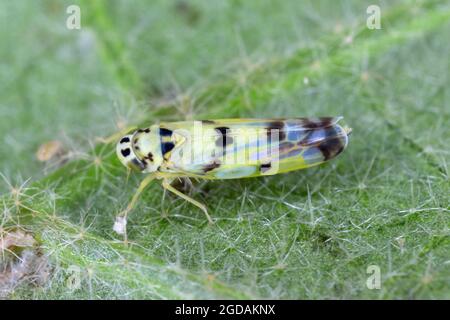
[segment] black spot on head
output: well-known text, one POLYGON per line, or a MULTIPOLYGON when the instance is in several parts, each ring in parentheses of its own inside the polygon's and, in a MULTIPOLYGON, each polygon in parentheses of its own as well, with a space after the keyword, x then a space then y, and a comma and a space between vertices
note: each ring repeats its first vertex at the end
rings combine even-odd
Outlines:
POLYGON ((129 148, 125 148, 127 149, 123 149, 122 148, 121 153, 123 157, 128 157, 130 155, 131 151, 129 148))
POLYGON ((169 137, 171 136, 173 132, 171 130, 164 128, 160 128, 159 131, 160 136, 162 137, 169 136, 169 137))
POLYGON ((130 142, 130 141, 129 137, 125 137, 120 140, 121 145, 122 143, 126 143, 130 142))
POLYGON ((213 163, 208 164, 203 167, 203 170, 205 173, 210 171, 216 168, 220 167, 220 163, 216 160, 212 162, 213 163))
POLYGON ((278 137, 279 141, 285 140, 286 136, 286 134, 284 128, 284 123, 281 121, 272 121, 274 122, 270 122, 268 127, 265 129, 267 129, 268 143, 271 143, 272 134, 276 134, 276 129, 278 132, 278 137))
POLYGON ((269 162, 270 163, 261 164, 260 168, 260 172, 264 173, 264 172, 268 171, 271 167, 271 163, 269 162))
POLYGON ((171 151, 174 147, 174 143, 170 142, 165 142, 161 143, 161 151, 164 156, 166 153, 171 151))

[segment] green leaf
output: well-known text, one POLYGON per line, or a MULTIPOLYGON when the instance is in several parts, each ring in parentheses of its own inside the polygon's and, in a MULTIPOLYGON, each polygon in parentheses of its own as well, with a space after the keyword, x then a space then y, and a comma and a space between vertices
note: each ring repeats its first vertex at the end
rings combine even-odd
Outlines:
MULTIPOLYGON (((0 54, 7 63, 0 65, 0 122, 4 140, 0 153, 1 172, 4 179, 0 231, 2 237, 18 228, 28 231, 37 241, 36 254, 47 257, 50 275, 44 284, 33 285, 25 279, 6 295, 11 298, 76 298, 227 299, 280 298, 299 299, 360 298, 395 299, 448 297, 450 204, 449 199, 449 106, 450 7, 447 1, 398 1, 380 4, 382 30, 366 29, 366 7, 371 4, 353 0, 344 4, 325 1, 183 1, 132 2, 80 1, 82 30, 68 30, 65 25, 67 2, 44 1, 42 5, 18 2, 1 2, 0 54), (290 174, 256 179, 194 183, 191 196, 206 204, 216 224, 209 226, 202 212, 184 201, 163 193, 157 181, 149 187, 128 219, 128 244, 112 230, 116 215, 125 208, 142 177, 128 174, 114 155, 114 144, 96 144, 96 137, 112 135, 125 125, 146 125, 162 120, 236 117, 343 116, 353 131, 347 151, 327 165, 290 174), (39 146, 53 139, 61 142, 64 150, 48 163, 39 162, 34 155, 39 146), (367 289, 368 268, 371 264, 381 267, 381 289, 367 289), (76 275, 80 286, 70 283, 76 275)), ((14 257, 8 252, 1 257, 0 266, 7 269, 14 257)))

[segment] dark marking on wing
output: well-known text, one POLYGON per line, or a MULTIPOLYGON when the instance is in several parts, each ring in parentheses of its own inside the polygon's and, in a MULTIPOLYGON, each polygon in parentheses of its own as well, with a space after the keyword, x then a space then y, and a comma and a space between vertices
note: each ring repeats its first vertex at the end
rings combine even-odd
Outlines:
POLYGON ((160 136, 163 137, 169 136, 169 138, 172 134, 173 133, 172 130, 171 130, 164 128, 160 128, 159 131, 160 136))
POLYGON ((270 122, 268 127, 267 128, 268 142, 271 143, 272 134, 276 134, 276 129, 278 132, 278 140, 281 141, 285 140, 286 136, 286 133, 284 129, 285 125, 283 121, 273 121, 275 122, 270 122))
POLYGON ((307 128, 308 129, 314 129, 320 127, 319 123, 311 120, 309 119, 304 119, 303 123, 303 127, 307 128))
POLYGON ((121 145, 122 143, 126 143, 130 142, 130 141, 129 137, 125 137, 120 140, 121 145))
POLYGON ((263 173, 268 171, 269 169, 270 171, 271 166, 272 166, 270 162, 269 163, 263 164, 261 164, 260 168, 260 172, 262 172, 263 173))
POLYGON ((320 116, 319 121, 322 125, 323 127, 332 125, 333 124, 333 120, 336 118, 332 117, 321 117, 320 116))
POLYGON ((308 129, 313 129, 327 127, 331 125, 334 118, 330 117, 322 117, 317 120, 314 120, 306 118, 303 119, 303 126, 308 129))
POLYGON ((329 160, 329 159, 333 158, 343 151, 344 147, 344 145, 342 139, 338 136, 338 132, 333 128, 334 129, 328 130, 326 132, 326 136, 323 142, 318 145, 317 147, 321 152, 323 155, 325 161, 329 160))
POLYGON ((138 132, 141 133, 150 133, 150 129, 148 128, 144 129, 138 129, 138 132))
POLYGON ((203 171, 206 173, 219 167, 220 167, 221 164, 216 160, 212 162, 213 163, 208 164, 203 167, 203 171))
POLYGON ((121 152, 122 156, 127 157, 130 155, 131 151, 129 148, 125 148, 127 149, 122 149, 121 152))
POLYGON ((326 161, 332 158, 333 158, 343 151, 344 147, 342 143, 341 139, 337 138, 333 138, 329 139, 318 145, 318 149, 320 150, 324 157, 325 162, 326 161))
POLYGON ((214 124, 215 122, 216 121, 208 120, 202 120, 200 121, 204 124, 214 124))
POLYGON ((336 129, 332 126, 322 126, 314 129, 308 129, 305 133, 305 135, 303 139, 297 143, 298 145, 302 146, 306 146, 317 145, 324 142, 328 139, 330 139, 336 136, 337 134, 336 129))
POLYGON ((161 151, 163 155, 164 155, 172 150, 174 147, 175 146, 174 143, 170 142, 165 142, 161 143, 161 151))

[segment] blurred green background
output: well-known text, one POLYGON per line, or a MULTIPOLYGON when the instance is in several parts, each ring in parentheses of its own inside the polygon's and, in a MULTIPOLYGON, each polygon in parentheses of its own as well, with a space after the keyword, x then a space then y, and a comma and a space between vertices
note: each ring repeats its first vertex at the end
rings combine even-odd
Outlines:
POLYGON ((344 298, 450 298, 449 217, 450 69, 450 6, 448 1, 104 1, 5 1, 0 1, 0 126, 3 138, 0 154, 3 212, 0 229, 3 238, 16 229, 28 231, 37 241, 35 250, 48 264, 46 280, 38 284, 30 280, 37 271, 32 268, 22 278, 10 280, 8 272, 18 264, 13 256, 2 255, 3 275, 0 279, 4 297, 13 298, 287 298, 291 299, 344 298), (150 187, 127 223, 131 245, 125 246, 122 238, 111 230, 116 214, 125 207, 141 177, 128 176, 114 156, 114 145, 97 144, 96 137, 107 136, 125 126, 166 120, 250 117, 336 116, 341 114, 353 130, 348 150, 330 164, 287 175, 248 180, 218 181, 195 184, 192 196, 207 204, 216 224, 209 227, 200 211, 179 199, 168 197, 162 210, 162 190, 156 183, 150 187), (61 142, 62 152, 46 164, 36 158, 38 148, 52 139, 61 142), (366 27, 367 7, 376 3, 381 9, 381 30, 371 30, 366 27), (68 30, 66 8, 73 3, 81 8, 81 30, 68 30), (382 288, 370 290, 366 285, 368 265, 380 266, 382 288), (69 284, 76 270, 77 286, 69 284))

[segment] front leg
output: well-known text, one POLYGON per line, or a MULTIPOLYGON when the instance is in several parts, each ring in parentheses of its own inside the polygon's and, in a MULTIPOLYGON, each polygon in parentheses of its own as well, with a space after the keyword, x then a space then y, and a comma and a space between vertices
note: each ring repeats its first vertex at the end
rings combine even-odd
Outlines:
POLYGON ((97 137, 94 139, 98 142, 105 144, 109 144, 115 142, 116 142, 123 136, 129 132, 132 131, 136 130, 138 128, 135 126, 129 126, 113 134, 108 137, 97 137))
POLYGON ((133 209, 139 197, 144 190, 156 177, 154 174, 149 174, 147 177, 142 180, 131 201, 127 206, 125 210, 120 213, 116 218, 116 221, 114 225, 114 231, 115 231, 120 234, 124 234, 125 236, 125 241, 127 241, 126 226, 128 213, 133 209))

